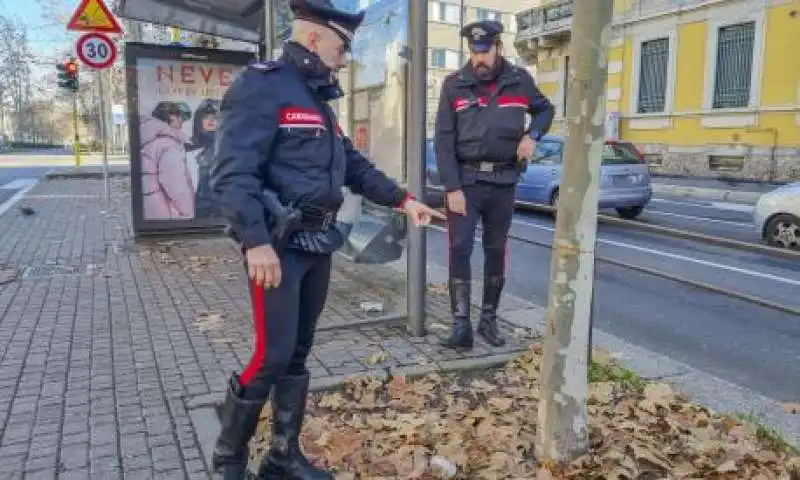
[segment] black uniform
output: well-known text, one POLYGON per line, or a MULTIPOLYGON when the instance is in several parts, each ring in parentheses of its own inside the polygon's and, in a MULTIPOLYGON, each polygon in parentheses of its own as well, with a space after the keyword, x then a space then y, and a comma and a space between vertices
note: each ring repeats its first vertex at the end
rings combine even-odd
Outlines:
MULTIPOLYGON (((443 83, 436 122, 435 145, 438 170, 446 192, 463 191, 466 201, 466 214, 462 216, 448 210, 450 300, 454 321, 452 335, 442 343, 450 347, 471 348, 473 341, 469 313, 471 282, 470 260, 477 222, 481 220, 483 226, 484 274, 483 308, 477 331, 493 346, 502 346, 504 341, 497 332, 496 312, 504 284, 507 237, 513 215, 516 185, 523 170, 516 153, 519 143, 526 134, 537 140, 549 130, 554 116, 554 107, 538 89, 530 73, 501 59, 492 72, 481 76, 470 63, 447 77, 443 83), (526 130, 526 113, 530 114, 531 120, 526 130)), ((482 21, 465 26, 461 34, 467 38, 473 52, 488 51, 503 31, 502 25, 493 21, 482 21)))
MULTIPOLYGON (((214 196, 243 250, 272 243, 281 261, 282 281, 278 288, 264 290, 251 283, 255 346, 252 358, 240 375, 233 373, 222 411, 222 429, 214 453, 214 468, 228 478, 246 478, 247 443, 254 432, 260 411, 274 386, 272 445, 258 474, 267 478, 320 479, 334 477, 312 466, 301 453, 298 441, 309 382, 306 360, 313 343, 315 327, 325 301, 329 281, 332 253, 342 245, 347 232, 340 231, 335 216, 343 200, 342 186, 383 206, 401 206, 409 195, 358 152, 339 127, 328 101, 343 95, 333 75, 317 56, 295 42, 288 42, 280 60, 252 65, 234 82, 222 101, 215 167, 212 171, 214 196), (268 210, 264 190, 303 213, 299 229, 289 236, 286 245, 278 248, 270 235, 268 210)), ((348 14, 335 10, 328 0, 293 0, 291 6, 297 17, 329 26, 349 42, 364 13, 348 14)))

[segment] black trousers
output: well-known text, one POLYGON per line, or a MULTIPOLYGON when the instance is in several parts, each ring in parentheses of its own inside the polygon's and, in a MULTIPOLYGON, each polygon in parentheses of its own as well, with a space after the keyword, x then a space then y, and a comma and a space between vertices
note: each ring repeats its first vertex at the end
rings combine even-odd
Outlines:
POLYGON ((279 255, 281 261, 282 277, 281 284, 276 288, 266 289, 257 287, 254 282, 250 281, 255 338, 252 358, 240 375, 239 382, 244 390, 243 396, 247 399, 266 399, 277 379, 284 375, 301 375, 306 373, 306 361, 312 347, 318 318, 323 310, 327 295, 331 268, 331 255, 319 255, 285 248, 279 255))
POLYGON ((471 256, 473 249, 476 226, 480 219, 483 229, 482 241, 484 256, 484 276, 501 277, 505 276, 507 239, 513 215, 516 185, 500 185, 480 182, 462 187, 466 200, 466 215, 460 215, 447 211, 449 247, 449 276, 456 279, 471 280, 471 256))

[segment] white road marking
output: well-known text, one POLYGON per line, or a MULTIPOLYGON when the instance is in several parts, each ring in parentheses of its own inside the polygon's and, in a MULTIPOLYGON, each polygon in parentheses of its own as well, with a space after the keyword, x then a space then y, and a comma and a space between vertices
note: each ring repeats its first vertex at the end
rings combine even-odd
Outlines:
POLYGON ((23 187, 4 203, 0 204, 0 215, 4 214, 8 210, 16 203, 22 199, 25 195, 39 183, 39 179, 27 179, 27 184, 23 187))
MULTIPOLYGON (((606 239, 598 238, 596 242, 634 250, 649 254, 706 266, 759 278, 770 280, 795 286, 800 286, 800 280, 793 279, 737 267, 699 259, 682 255, 666 252, 649 248, 606 239)), ((513 223, 522 225, 550 232, 554 232, 554 228, 519 220, 513 220, 513 223)))
POLYGON ((678 205, 685 206, 690 205, 688 206, 693 206, 711 208, 710 203, 705 203, 686 201, 680 201, 653 197, 649 202, 656 203, 662 203, 678 205))
POLYGON ((35 179, 27 178, 19 178, 0 186, 0 189, 5 190, 18 190, 24 188, 29 185, 30 185, 32 181, 35 181, 35 179))
POLYGON ((733 211, 747 213, 752 213, 754 209, 754 206, 745 204, 734 203, 728 202, 711 202, 712 207, 717 209, 733 211))
POLYGON ((651 210, 645 210, 645 214, 655 214, 682 218, 694 220, 698 220, 704 222, 724 224, 740 227, 751 227, 751 224, 746 222, 740 222, 724 220, 714 219, 706 217, 701 217, 689 215, 679 214, 649 209, 651 210))
POLYGON ((650 202, 657 203, 663 203, 684 206, 690 206, 711 209, 733 211, 745 213, 752 213, 754 206, 746 204, 729 202, 708 202, 704 203, 688 201, 682 201, 660 198, 652 198, 650 202))

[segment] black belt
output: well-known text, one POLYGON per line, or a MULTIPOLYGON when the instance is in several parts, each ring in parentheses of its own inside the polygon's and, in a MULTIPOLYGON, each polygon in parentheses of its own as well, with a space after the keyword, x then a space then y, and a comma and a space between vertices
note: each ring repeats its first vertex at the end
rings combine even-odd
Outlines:
POLYGON ((326 231, 332 226, 336 219, 337 211, 325 208, 305 205, 305 206, 300 207, 301 214, 300 223, 300 229, 311 231, 326 231))
POLYGON ((463 165, 476 170, 480 172, 492 173, 501 171, 514 169, 516 167, 512 164, 507 162, 487 161, 480 162, 467 162, 463 165))

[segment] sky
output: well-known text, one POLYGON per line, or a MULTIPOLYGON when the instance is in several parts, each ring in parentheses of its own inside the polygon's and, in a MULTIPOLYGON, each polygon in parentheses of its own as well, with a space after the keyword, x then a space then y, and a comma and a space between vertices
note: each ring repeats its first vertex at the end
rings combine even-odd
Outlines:
POLYGON ((55 63, 62 58, 64 54, 74 50, 74 44, 79 34, 66 31, 66 24, 73 11, 79 4, 81 0, 0 0, 0 14, 8 18, 18 20, 27 26, 30 50, 34 55, 32 73, 36 85, 43 87, 53 87, 50 83, 42 81, 49 78, 55 81, 55 63), (50 4, 53 10, 46 12, 42 10, 40 2, 50 4))
MULTIPOLYGON (((16 19, 27 25, 29 34, 29 40, 31 48, 39 57, 52 57, 62 50, 71 46, 71 41, 77 36, 71 32, 66 32, 66 18, 61 21, 56 18, 45 18, 38 0, 0 0, 0 11, 4 16, 16 19)), ((79 0, 49 0, 48 2, 62 14, 67 16, 78 6, 79 0)))

